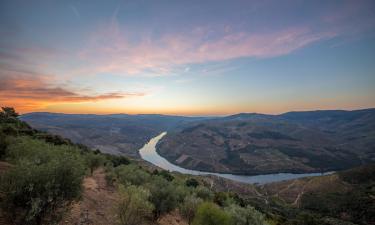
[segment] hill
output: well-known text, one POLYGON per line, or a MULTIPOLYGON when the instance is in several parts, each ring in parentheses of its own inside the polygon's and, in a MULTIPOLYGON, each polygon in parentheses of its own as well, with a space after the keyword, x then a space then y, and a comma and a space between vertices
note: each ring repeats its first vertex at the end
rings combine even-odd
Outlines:
POLYGON ((151 138, 157 135, 161 132, 191 121, 196 121, 204 118, 194 117, 170 116, 157 114, 141 115, 114 114, 110 115, 76 114, 45 113, 26 113, 19 118, 26 122, 36 129, 49 132, 69 139, 76 143, 83 144, 95 149, 99 149, 100 151, 112 154, 123 154, 135 158, 139 158, 138 150, 151 138))
POLYGON ((182 125, 168 132, 158 145, 158 153, 173 163, 186 168, 206 171, 241 174, 257 174, 287 172, 297 173, 330 171, 346 169, 375 161, 375 109, 349 111, 338 110, 299 112, 291 112, 279 115, 249 114, 244 113, 221 118, 209 119, 182 125))

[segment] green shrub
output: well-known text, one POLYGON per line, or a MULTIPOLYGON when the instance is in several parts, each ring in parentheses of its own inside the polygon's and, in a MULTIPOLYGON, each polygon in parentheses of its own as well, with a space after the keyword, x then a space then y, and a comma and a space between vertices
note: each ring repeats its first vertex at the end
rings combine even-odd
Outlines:
POLYGON ((147 172, 142 169, 141 169, 136 165, 131 164, 129 165, 122 165, 115 168, 116 175, 117 174, 118 180, 121 184, 128 185, 126 184, 138 185, 142 185, 151 180, 151 175, 147 172))
POLYGON ((159 217, 159 216, 172 210, 176 208, 178 201, 178 194, 174 185, 164 179, 157 176, 154 176, 152 180, 148 185, 148 187, 151 193, 150 200, 154 205, 155 207, 154 213, 154 217, 155 219, 159 217))
POLYGON ((4 193, 1 206, 8 216, 13 219, 17 216, 18 220, 14 222, 21 224, 40 224, 46 221, 56 221, 61 214, 61 209, 71 201, 79 196, 81 191, 81 184, 85 170, 83 161, 81 156, 73 146, 55 146, 42 141, 24 137, 18 137, 10 140, 6 157, 15 165, 1 177, 0 192, 4 193))
POLYGON ((199 205, 194 219, 193 221, 193 225, 231 225, 231 219, 229 215, 219 207, 216 204, 208 202, 206 202, 199 205))
POLYGON ((85 160, 87 165, 90 170, 91 175, 95 169, 101 166, 103 166, 106 160, 105 157, 99 154, 91 153, 89 153, 85 155, 85 160))
POLYGON ((163 171, 158 172, 156 175, 160 176, 167 180, 168 181, 172 181, 174 180, 174 176, 172 175, 171 174, 171 173, 165 170, 161 170, 163 171))
POLYGON ((180 204, 179 209, 179 210, 181 214, 188 222, 190 225, 195 215, 196 211, 198 207, 203 201, 203 200, 193 195, 190 195, 185 197, 184 201, 180 204))
POLYGON ((202 186, 198 186, 195 190, 195 192, 197 196, 198 197, 204 200, 208 201, 212 200, 214 195, 213 192, 206 187, 202 186))
POLYGON ((265 219, 265 216, 261 213, 250 206, 244 207, 240 207, 239 205, 233 204, 225 208, 225 210, 231 217, 233 225, 268 225, 268 224, 265 219))
POLYGON ((186 186, 191 187, 192 187, 196 188, 199 184, 199 183, 196 179, 192 178, 190 178, 185 181, 186 186))
POLYGON ((128 165, 130 164, 130 160, 127 158, 123 156, 118 156, 107 154, 105 154, 106 158, 110 161, 112 162, 113 167, 117 167, 121 165, 128 165))
POLYGON ((120 199, 116 207, 120 225, 137 225, 141 224, 146 220, 151 218, 153 209, 153 205, 148 201, 150 194, 148 190, 141 187, 133 186, 132 185, 125 188, 122 184, 119 188, 120 199))
POLYGON ((45 221, 57 220, 62 208, 70 201, 78 197, 81 192, 81 184, 84 173, 84 169, 82 166, 82 162, 66 155, 61 155, 64 157, 52 159, 46 163, 37 164, 32 161, 25 160, 19 161, 18 165, 10 169, 1 179, 0 190, 4 195, 2 206, 3 210, 12 218, 18 217, 20 224, 40 224, 45 221))

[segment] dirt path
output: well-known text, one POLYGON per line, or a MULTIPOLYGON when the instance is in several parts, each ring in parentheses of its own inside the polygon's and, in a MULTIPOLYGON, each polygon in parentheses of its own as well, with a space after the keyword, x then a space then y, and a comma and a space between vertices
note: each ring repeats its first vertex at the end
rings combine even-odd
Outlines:
MULTIPOLYGON (((83 192, 81 201, 73 204, 71 211, 62 219, 59 225, 117 225, 116 220, 116 216, 114 211, 114 207, 118 198, 118 195, 115 188, 106 184, 105 173, 103 169, 99 169, 94 171, 93 175, 84 179, 83 184, 83 192)), ((175 210, 169 214, 163 216, 155 223, 150 222, 150 224, 165 225, 188 225, 175 210)))
POLYGON ((83 184, 83 192, 81 201, 74 203, 71 210, 66 216, 60 223, 60 225, 110 225, 115 224, 115 214, 113 209, 115 202, 117 198, 117 194, 114 187, 108 186, 105 177, 105 173, 103 169, 99 169, 94 171, 93 175, 84 179, 83 184))

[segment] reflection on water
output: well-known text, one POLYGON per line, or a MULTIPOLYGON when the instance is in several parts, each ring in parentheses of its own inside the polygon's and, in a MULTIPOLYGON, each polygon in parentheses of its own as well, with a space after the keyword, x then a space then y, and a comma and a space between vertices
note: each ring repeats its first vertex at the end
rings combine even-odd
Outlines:
POLYGON ((179 172, 184 174, 199 175, 214 175, 240 182, 249 183, 257 183, 261 184, 274 182, 279 181, 292 179, 304 177, 318 176, 330 174, 333 172, 321 173, 308 173, 302 174, 282 173, 262 175, 251 176, 241 175, 225 174, 206 172, 199 171, 187 169, 178 166, 171 163, 164 158, 159 155, 156 151, 156 145, 161 138, 166 135, 166 131, 157 136, 153 138, 146 144, 139 151, 142 158, 143 159, 159 167, 169 171, 174 171, 179 172))

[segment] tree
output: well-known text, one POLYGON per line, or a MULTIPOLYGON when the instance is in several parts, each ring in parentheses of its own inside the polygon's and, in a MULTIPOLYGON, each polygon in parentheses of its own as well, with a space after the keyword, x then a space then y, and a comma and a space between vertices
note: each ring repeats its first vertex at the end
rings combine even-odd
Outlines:
POLYGON ((19 115, 15 110, 14 108, 10 107, 2 107, 2 112, 3 110, 2 115, 5 116, 7 118, 15 118, 19 116, 19 115))
POLYGON ((148 200, 150 193, 147 189, 131 185, 127 187, 120 185, 119 190, 120 195, 120 199, 117 205, 117 213, 119 216, 119 221, 121 225, 137 225, 142 224, 142 222, 150 218, 153 210, 153 206, 148 200))
POLYGON ((185 197, 184 202, 180 204, 179 209, 181 214, 188 222, 190 225, 195 215, 196 211, 198 207, 203 201, 203 200, 193 195, 188 195, 190 196, 185 197))
POLYGON ((254 208, 250 206, 244 207, 240 207, 239 205, 233 204, 225 208, 225 211, 230 215, 233 223, 233 225, 268 225, 263 214, 258 211, 254 208))
POLYGON ((199 205, 195 217, 193 221, 193 225, 231 225, 231 220, 230 216, 215 204, 210 202, 206 202, 199 205))

